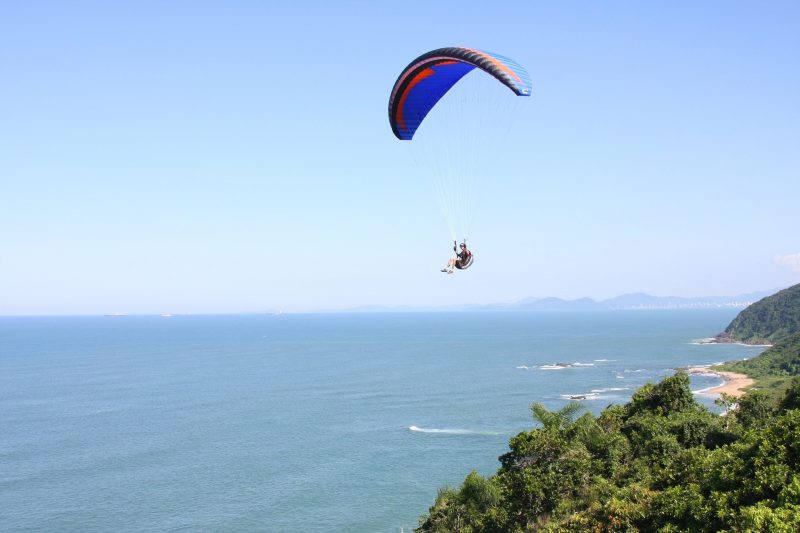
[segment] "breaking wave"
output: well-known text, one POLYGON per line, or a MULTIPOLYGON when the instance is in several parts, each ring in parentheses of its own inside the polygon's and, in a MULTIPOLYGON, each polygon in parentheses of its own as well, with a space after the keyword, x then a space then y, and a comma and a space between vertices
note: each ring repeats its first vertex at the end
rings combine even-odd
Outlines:
POLYGON ((593 363, 586 363, 577 362, 573 363, 558 363, 542 365, 537 368, 544 370, 559 370, 567 368, 588 367, 592 367, 596 365, 593 363))
POLYGON ((608 387, 604 388, 592 389, 589 393, 571 394, 564 394, 560 395, 561 399, 576 401, 584 401, 601 400, 619 398, 614 393, 629 390, 631 387, 608 387), (604 393, 613 393, 606 395, 604 393))
POLYGON ((420 428, 414 425, 411 426, 407 429, 412 432, 437 434, 460 435, 498 435, 501 433, 486 431, 477 431, 465 429, 454 429, 420 428))
POLYGON ((564 394, 560 395, 561 400, 562 399, 576 401, 594 400, 601 399, 599 395, 595 393, 586 393, 584 394, 564 394))
POLYGON ((724 386, 726 382, 724 380, 719 383, 718 384, 701 389, 690 391, 694 394, 708 394, 713 390, 718 388, 724 386))
POLYGON ((692 339, 692 340, 688 342, 688 344, 693 345, 704 345, 719 344, 714 337, 707 337, 709 338, 692 339))

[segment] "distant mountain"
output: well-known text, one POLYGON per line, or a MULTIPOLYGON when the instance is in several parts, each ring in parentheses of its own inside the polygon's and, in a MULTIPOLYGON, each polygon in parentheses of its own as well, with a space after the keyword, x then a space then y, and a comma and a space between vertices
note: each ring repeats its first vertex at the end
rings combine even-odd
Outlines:
POLYGON ((399 306, 395 307, 371 305, 348 309, 343 312, 358 312, 369 313, 392 312, 491 311, 572 311, 603 310, 687 309, 718 308, 743 308, 775 292, 775 289, 726 297, 715 296, 707 297, 662 297, 641 293, 626 294, 605 300, 597 301, 590 298, 567 300, 555 297, 547 297, 543 298, 531 297, 512 303, 471 304, 429 307, 419 307, 399 306))
POLYGON ((584 298, 573 300, 565 300, 553 297, 545 298, 528 298, 502 308, 512 310, 615 310, 638 309, 683 309, 728 307, 735 308, 743 308, 764 297, 774 292, 774 290, 750 293, 729 297, 662 297, 641 293, 626 294, 609 299, 598 301, 588 298, 584 298))
POLYGON ((553 297, 538 299, 527 299, 512 306, 511 309, 520 310, 590 310, 601 309, 602 305, 590 298, 582 298, 574 300, 565 300, 553 297))
POLYGON ((741 312, 716 339, 721 342, 743 342, 756 344, 778 342, 800 332, 800 284, 780 291, 773 295, 759 300, 741 312))
POLYGON ((616 309, 644 308, 654 306, 665 305, 668 301, 672 302, 675 298, 669 297, 658 297, 643 293, 632 293, 619 296, 603 301, 604 305, 609 308, 616 309))
POLYGON ((658 297, 642 293, 626 294, 600 302, 604 307, 610 309, 644 309, 667 308, 701 308, 724 307, 745 307, 762 298, 776 292, 772 290, 743 294, 730 297, 711 296, 699 297, 658 297))

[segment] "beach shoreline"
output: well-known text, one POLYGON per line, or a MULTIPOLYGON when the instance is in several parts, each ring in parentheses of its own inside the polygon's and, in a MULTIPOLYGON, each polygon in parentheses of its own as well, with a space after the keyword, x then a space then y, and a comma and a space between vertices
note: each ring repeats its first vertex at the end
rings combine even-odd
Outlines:
POLYGON ((688 374, 697 374, 712 375, 718 377, 723 380, 724 384, 714 387, 709 388, 698 392, 700 394, 718 396, 724 393, 737 398, 746 394, 746 389, 756 383, 753 379, 744 374, 726 371, 715 370, 710 366, 705 366, 701 367, 693 367, 685 369, 688 374))

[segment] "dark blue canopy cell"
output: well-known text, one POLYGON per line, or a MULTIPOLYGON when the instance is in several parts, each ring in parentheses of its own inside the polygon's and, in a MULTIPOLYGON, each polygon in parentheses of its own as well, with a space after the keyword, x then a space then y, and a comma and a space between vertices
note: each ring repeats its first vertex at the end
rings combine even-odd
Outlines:
POLYGON ((411 140, 419 126, 430 111, 449 89, 474 68, 478 68, 493 76, 519 96, 529 96, 531 92, 531 82, 526 70, 514 61, 500 55, 462 47, 450 47, 431 51, 417 58, 406 67, 395 82, 389 101, 389 118, 392 129, 397 138, 403 140, 411 140))

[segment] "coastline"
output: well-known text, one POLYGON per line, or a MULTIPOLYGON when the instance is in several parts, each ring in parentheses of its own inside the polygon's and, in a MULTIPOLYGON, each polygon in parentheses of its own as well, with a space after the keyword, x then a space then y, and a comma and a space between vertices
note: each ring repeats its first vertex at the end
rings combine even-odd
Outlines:
POLYGON ((749 346, 758 346, 771 347, 772 344, 763 340, 739 340, 729 333, 724 332, 707 339, 703 339, 699 342, 702 344, 735 344, 749 346))
POLYGON ((699 374, 712 375, 718 377, 725 382, 721 385, 698 391, 700 394, 717 396, 724 393, 736 398, 740 397, 746 394, 746 389, 752 386, 756 381, 744 374, 726 371, 721 371, 715 370, 710 366, 704 366, 702 367, 692 367, 685 370, 689 374, 699 374))

